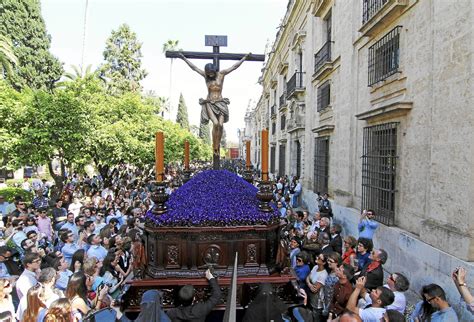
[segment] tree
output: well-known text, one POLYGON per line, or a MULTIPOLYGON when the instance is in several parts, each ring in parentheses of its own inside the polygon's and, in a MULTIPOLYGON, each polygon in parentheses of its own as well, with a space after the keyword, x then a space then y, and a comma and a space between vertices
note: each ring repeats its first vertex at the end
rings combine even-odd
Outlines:
POLYGON ((199 129, 199 136, 205 144, 209 145, 211 144, 210 125, 209 123, 205 124, 204 125, 201 121, 199 129))
POLYGON ((40 4, 40 0, 3 0, 0 6, 0 34, 7 35, 10 37, 13 43, 13 52, 18 59, 18 64, 14 73, 8 75, 8 81, 18 90, 28 86, 35 89, 42 89, 50 91, 54 88, 54 84, 58 81, 63 73, 62 65, 57 58, 52 55, 49 51, 51 39, 47 33, 44 21, 41 15, 40 4))
POLYGON ((149 90, 144 94, 142 96, 143 103, 154 107, 153 110, 155 115, 158 115, 163 114, 163 111, 167 110, 168 106, 167 107, 168 103, 167 98, 158 96, 153 90, 149 90))
POLYGON ((75 65, 71 65, 73 72, 66 72, 63 76, 69 80, 75 80, 79 78, 87 78, 97 73, 97 72, 92 71, 92 65, 89 64, 85 69, 82 68, 75 65))
POLYGON ((18 60, 13 51, 13 45, 10 39, 6 36, 0 35, 0 79, 4 78, 4 74, 9 75, 13 73, 12 69, 12 65, 18 65, 18 60))
POLYGON ((179 101, 177 114, 176 123, 180 125, 183 129, 190 130, 189 123, 187 107, 183 96, 181 92, 179 101))
POLYGON ((20 93, 14 89, 4 80, 0 79, 0 119, 2 120, 0 123, 0 167, 6 165, 15 158, 13 148, 20 135, 10 130, 17 127, 16 121, 18 116, 22 114, 25 107, 23 100, 24 94, 20 93))
MULTIPOLYGON (((89 105, 76 94, 77 90, 75 82, 63 89, 59 89, 52 93, 41 90, 30 92, 25 91, 24 108, 18 112, 13 121, 14 125, 9 128, 15 138, 13 149, 15 158, 14 162, 18 165, 48 165, 49 171, 54 180, 57 191, 62 190, 66 174, 66 168, 80 167, 88 162, 88 156, 84 152, 89 145, 92 138, 90 134, 91 130, 90 124, 92 112, 89 105), (60 163, 59 171, 55 171, 52 163, 56 160, 60 163)), ((79 86, 88 86, 84 81, 79 86)))
POLYGON ((227 147, 226 132, 224 127, 223 132, 221 140, 221 148, 226 149, 227 147))
POLYGON ((106 42, 106 47, 103 53, 105 62, 100 69, 100 74, 107 84, 107 92, 113 95, 118 95, 129 92, 140 92, 141 88, 140 81, 146 77, 147 73, 141 66, 141 60, 142 56, 141 49, 142 44, 137 39, 136 33, 133 32, 128 25, 122 23, 117 30, 112 31, 111 35, 106 42))

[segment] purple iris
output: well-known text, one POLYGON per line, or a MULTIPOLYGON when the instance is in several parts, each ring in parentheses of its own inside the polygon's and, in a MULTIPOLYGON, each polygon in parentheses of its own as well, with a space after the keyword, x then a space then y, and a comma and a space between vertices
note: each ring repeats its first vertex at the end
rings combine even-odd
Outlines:
POLYGON ((146 216, 158 226, 230 226, 253 225, 265 225, 278 222, 278 214, 276 210, 272 212, 261 212, 258 208, 259 202, 256 197, 258 189, 235 174, 226 170, 209 170, 197 174, 189 181, 171 194, 167 203, 168 209, 167 213, 157 217, 148 211, 146 216))

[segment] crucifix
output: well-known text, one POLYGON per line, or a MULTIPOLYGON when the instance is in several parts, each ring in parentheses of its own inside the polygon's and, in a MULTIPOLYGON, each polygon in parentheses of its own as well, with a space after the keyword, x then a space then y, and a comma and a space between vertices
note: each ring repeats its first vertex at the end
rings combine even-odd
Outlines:
POLYGON ((229 115, 228 104, 230 103, 229 99, 222 97, 222 92, 224 77, 231 72, 238 68, 245 60, 250 61, 264 61, 266 55, 246 54, 220 53, 220 47, 227 47, 227 36, 205 35, 205 45, 213 47, 213 53, 200 52, 178 51, 166 51, 165 56, 168 58, 180 58, 184 60, 192 70, 204 77, 208 91, 208 95, 206 99, 200 99, 199 102, 202 108, 201 115, 201 122, 206 125, 210 120, 213 124, 212 134, 213 142, 213 169, 219 169, 220 149, 220 144, 223 131, 223 124, 228 121, 229 115), (206 64, 204 70, 199 69, 188 59, 212 59, 213 63, 206 64), (219 66, 220 60, 239 60, 234 65, 221 71, 219 66))

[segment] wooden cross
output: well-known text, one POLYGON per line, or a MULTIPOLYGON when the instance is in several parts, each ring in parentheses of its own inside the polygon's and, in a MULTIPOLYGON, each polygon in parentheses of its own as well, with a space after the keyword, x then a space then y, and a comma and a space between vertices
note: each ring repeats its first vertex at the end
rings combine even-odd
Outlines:
MULTIPOLYGON (((180 51, 166 51, 164 55, 168 58, 178 58, 181 53, 184 57, 191 59, 212 59, 217 71, 219 72, 220 60, 240 60, 247 54, 225 53, 220 53, 220 47, 227 47, 227 36, 207 35, 205 37, 205 46, 213 46, 213 52, 202 52, 180 51)), ((245 61, 265 61, 265 55, 255 54, 251 54, 245 61)))

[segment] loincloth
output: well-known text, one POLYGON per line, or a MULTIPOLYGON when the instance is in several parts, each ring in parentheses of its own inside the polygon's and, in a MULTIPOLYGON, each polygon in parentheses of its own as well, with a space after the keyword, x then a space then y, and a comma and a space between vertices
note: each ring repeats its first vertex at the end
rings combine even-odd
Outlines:
POLYGON ((228 104, 230 104, 230 100, 227 98, 223 98, 219 100, 215 101, 206 100, 201 98, 198 103, 202 106, 201 115, 201 123, 206 124, 209 122, 210 118, 208 114, 208 110, 207 107, 211 107, 210 108, 217 118, 221 115, 225 116, 224 117, 224 123, 228 122, 229 118, 229 113, 228 104))

